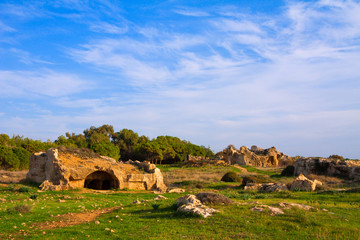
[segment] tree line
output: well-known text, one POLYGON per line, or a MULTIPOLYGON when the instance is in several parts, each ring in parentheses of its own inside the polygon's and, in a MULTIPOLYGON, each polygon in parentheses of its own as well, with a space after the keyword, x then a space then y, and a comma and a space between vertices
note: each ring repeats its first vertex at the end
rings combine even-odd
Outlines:
POLYGON ((104 156, 108 156, 120 161, 136 160, 143 161, 149 161, 156 164, 166 164, 179 162, 184 160, 185 156, 188 154, 196 156, 213 157, 214 153, 208 147, 195 145, 188 141, 171 136, 159 136, 150 140, 147 136, 141 135, 129 129, 125 129, 115 132, 112 125, 103 125, 99 127, 92 126, 86 129, 80 134, 70 133, 68 132, 60 136, 53 142, 49 140, 45 142, 39 140, 35 140, 17 135, 10 138, 7 134, 0 134, 0 167, 4 169, 20 170, 28 168, 29 158, 33 153, 41 151, 46 151, 50 148, 64 146, 68 148, 86 148, 104 156))

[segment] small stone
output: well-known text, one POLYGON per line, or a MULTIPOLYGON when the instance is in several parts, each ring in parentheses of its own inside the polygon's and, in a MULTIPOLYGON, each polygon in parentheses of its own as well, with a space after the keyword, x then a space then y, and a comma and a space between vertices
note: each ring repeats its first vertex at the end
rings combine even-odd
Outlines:
POLYGON ((152 200, 156 200, 156 201, 160 200, 169 199, 161 195, 159 195, 157 196, 152 200))
POLYGON ((100 223, 97 219, 94 223, 97 225, 100 224, 100 223))
POLYGON ((137 199, 136 201, 132 202, 132 204, 142 204, 140 203, 142 202, 137 199))

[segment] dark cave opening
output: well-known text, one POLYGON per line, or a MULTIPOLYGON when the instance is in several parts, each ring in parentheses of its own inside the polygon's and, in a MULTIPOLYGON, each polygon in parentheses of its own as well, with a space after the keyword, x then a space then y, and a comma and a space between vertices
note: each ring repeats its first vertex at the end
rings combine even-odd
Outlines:
POLYGON ((118 181, 115 176, 109 173, 102 171, 95 171, 87 176, 85 180, 84 187, 87 188, 98 190, 107 190, 119 188, 119 184, 118 181))

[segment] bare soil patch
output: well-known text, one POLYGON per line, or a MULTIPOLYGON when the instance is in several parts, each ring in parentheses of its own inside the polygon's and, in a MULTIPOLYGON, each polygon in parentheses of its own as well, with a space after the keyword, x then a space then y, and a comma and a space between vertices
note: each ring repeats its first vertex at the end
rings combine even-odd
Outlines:
POLYGON ((77 213, 70 213, 63 215, 54 217, 53 221, 44 222, 40 223, 35 223, 33 226, 38 229, 41 230, 51 229, 62 228, 77 225, 94 221, 100 216, 103 214, 110 213, 117 209, 121 207, 122 206, 118 206, 114 207, 106 208, 103 209, 77 213))

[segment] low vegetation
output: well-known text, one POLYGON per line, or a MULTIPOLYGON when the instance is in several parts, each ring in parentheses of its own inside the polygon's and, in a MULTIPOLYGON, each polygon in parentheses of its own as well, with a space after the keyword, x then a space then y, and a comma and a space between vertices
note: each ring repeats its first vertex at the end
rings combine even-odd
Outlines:
POLYGON ((236 172, 230 171, 232 172, 227 172, 221 179, 221 181, 226 182, 241 182, 242 180, 237 174, 236 172))
POLYGON ((0 134, 0 169, 15 170, 27 169, 29 165, 29 158, 33 153, 41 151, 46 151, 50 148, 58 147, 82 154, 97 154, 111 157, 117 160, 128 161, 129 159, 142 161, 147 160, 157 164, 168 163, 177 163, 183 161, 187 154, 196 156, 213 157, 214 153, 209 148, 192 144, 191 142, 170 136, 158 136, 157 138, 151 139, 145 136, 141 136, 133 131, 128 129, 123 129, 115 133, 113 126, 109 125, 103 125, 99 127, 91 127, 83 131, 83 134, 65 133, 65 136, 61 135, 53 142, 49 140, 45 142, 22 137, 18 135, 11 137, 5 134, 0 134))
MULTIPOLYGON (((185 168, 163 165, 162 169, 170 186, 180 186, 187 191, 181 194, 168 193, 162 194, 165 198, 161 200, 155 201, 156 194, 149 192, 129 190, 112 190, 99 192, 91 190, 52 191, 38 191, 37 185, 31 184, 0 184, 0 239, 161 239, 317 239, 360 239, 360 221, 358 217, 360 210, 360 200, 359 186, 352 184, 353 191, 347 190, 341 191, 331 190, 316 192, 292 192, 288 191, 273 193, 265 193, 253 191, 245 191, 239 182, 224 182, 220 181, 226 172, 235 172, 244 179, 250 176, 255 176, 259 179, 274 180, 271 176, 276 176, 283 181, 292 181, 295 177, 283 177, 279 174, 281 169, 275 173, 273 169, 255 168, 247 168, 247 172, 236 166, 219 167, 185 168), (191 215, 183 215, 175 212, 175 205, 176 199, 188 193, 195 194, 205 204, 217 210, 213 216, 207 218, 195 217, 191 215), (260 205, 275 206, 283 202, 301 204, 311 206, 311 210, 293 208, 284 210, 284 214, 271 216, 269 210, 258 212, 251 210, 256 206, 260 205)), ((344 187, 339 183, 338 187, 344 187)))

